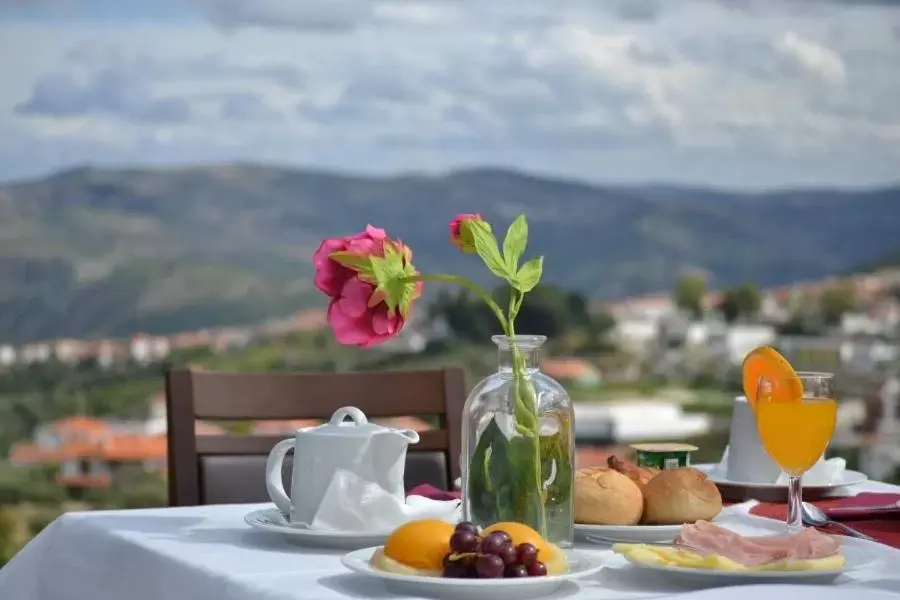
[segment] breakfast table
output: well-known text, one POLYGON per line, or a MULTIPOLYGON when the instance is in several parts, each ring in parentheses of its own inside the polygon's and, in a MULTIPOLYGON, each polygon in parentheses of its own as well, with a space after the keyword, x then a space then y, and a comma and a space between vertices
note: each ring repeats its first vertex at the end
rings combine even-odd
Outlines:
MULTIPOLYGON (((297 546, 286 541, 282 536, 252 529, 243 522, 247 513, 270 505, 245 504, 67 513, 48 526, 0 571, 0 598, 14 600, 273 600, 374 598, 411 598, 395 594, 379 580, 350 572, 340 563, 344 551, 297 546)), ((675 597, 692 593, 692 589, 633 569, 606 546, 577 543, 577 550, 601 555, 610 566, 562 588, 552 597, 599 600, 675 597)), ((896 593, 900 600, 900 548, 855 539, 880 559, 870 567, 841 575, 832 585, 856 589, 865 596, 896 593)), ((728 526, 744 534, 766 535, 783 530, 784 522, 750 514, 753 501, 726 508, 728 526)), ((847 492, 900 492, 899 487, 871 481, 857 486, 847 492)), ((815 596, 823 588, 798 585, 791 587, 792 600, 815 596)), ((735 588, 706 589, 703 598, 731 599, 735 588)))

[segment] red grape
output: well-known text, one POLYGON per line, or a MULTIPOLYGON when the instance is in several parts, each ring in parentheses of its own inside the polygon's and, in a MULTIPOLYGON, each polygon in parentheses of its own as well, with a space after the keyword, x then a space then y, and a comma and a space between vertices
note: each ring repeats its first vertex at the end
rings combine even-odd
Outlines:
POLYGON ((477 536, 479 532, 477 527, 473 523, 466 521, 458 523, 455 527, 455 531, 459 532, 462 531, 468 531, 477 536))
POLYGON ((518 562, 518 554, 516 550, 513 546, 508 544, 509 545, 504 546, 502 552, 498 554, 503 561, 506 566, 512 565, 518 562))
POLYGON ((509 534, 504 531, 500 530, 496 530, 490 534, 495 535, 503 539, 505 543, 510 544, 512 543, 511 536, 510 538, 509 534))
POLYGON ((496 531, 489 534, 481 540, 480 549, 481 553, 486 554, 495 555, 501 558, 504 554, 505 550, 509 545, 509 536, 502 532, 496 532, 496 531))
POLYGON ((507 567, 504 573, 504 578, 517 578, 528 577, 528 571, 526 566, 519 564, 514 565, 507 566, 507 567))
POLYGON ((464 530, 458 530, 452 534, 449 544, 452 551, 458 553, 467 553, 476 551, 479 545, 478 537, 470 531, 464 530))
POLYGON ((468 578, 468 567, 464 564, 458 561, 450 561, 444 565, 442 576, 446 578, 468 578))
POLYGON ((540 561, 536 561, 527 567, 528 575, 534 577, 543 576, 547 576, 547 570, 546 565, 540 561))
POLYGON ((476 560, 476 567, 478 574, 481 578, 498 578, 503 576, 505 566, 502 559, 498 556, 490 554, 483 554, 476 560))
POLYGON ((533 545, 529 543, 522 543, 517 548, 517 562, 523 565, 528 566, 535 562, 538 556, 538 549, 533 545))

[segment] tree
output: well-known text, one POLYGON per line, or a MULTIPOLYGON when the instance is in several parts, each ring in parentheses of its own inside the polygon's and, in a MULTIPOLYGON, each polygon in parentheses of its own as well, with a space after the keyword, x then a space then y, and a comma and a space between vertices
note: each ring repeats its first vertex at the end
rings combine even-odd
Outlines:
POLYGON ((688 275, 680 278, 676 283, 674 294, 674 300, 677 307, 692 314, 695 318, 703 315, 703 299, 706 293, 706 281, 704 277, 699 275, 688 275))
POLYGON ((721 313, 726 322, 731 323, 735 321, 740 316, 741 312, 736 295, 735 291, 729 289, 724 292, 721 300, 717 308, 721 313))
POLYGON ((761 307, 761 296, 757 287, 751 283, 745 283, 738 286, 726 290, 717 308, 722 313, 723 317, 727 322, 732 323, 740 317, 751 317, 758 313, 761 307))
POLYGON ((819 312, 823 322, 827 325, 832 326, 839 324, 844 314, 854 309, 856 304, 855 291, 851 286, 845 285, 831 287, 823 291, 819 299, 819 312))
POLYGON ((734 289, 734 295, 739 311, 742 316, 751 317, 756 315, 762 307, 762 300, 760 292, 757 286, 753 283, 748 283, 741 284, 734 289))

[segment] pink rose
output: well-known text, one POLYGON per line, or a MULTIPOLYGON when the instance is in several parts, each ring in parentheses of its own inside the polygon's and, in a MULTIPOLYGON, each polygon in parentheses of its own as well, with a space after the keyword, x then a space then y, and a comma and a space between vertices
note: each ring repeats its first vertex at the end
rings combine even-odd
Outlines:
POLYGON ((451 240, 463 253, 476 253, 476 249, 473 235, 468 227, 467 222, 472 220, 483 221, 480 214, 458 214, 449 224, 451 240))
POLYGON ((365 231, 354 235, 324 240, 313 255, 313 262, 316 271, 314 281, 317 288, 327 295, 333 298, 337 297, 348 280, 357 276, 356 272, 329 257, 333 252, 349 252, 361 255, 383 255, 383 245, 387 237, 384 230, 368 225, 365 231))
MULTIPOLYGON (((331 300, 327 312, 327 320, 339 343, 366 348, 382 344, 398 334, 406 323, 399 311, 390 311, 384 301, 376 294, 374 286, 356 277, 352 277, 345 281, 338 295, 331 300)), ((421 293, 422 283, 417 282, 415 298, 421 293)))

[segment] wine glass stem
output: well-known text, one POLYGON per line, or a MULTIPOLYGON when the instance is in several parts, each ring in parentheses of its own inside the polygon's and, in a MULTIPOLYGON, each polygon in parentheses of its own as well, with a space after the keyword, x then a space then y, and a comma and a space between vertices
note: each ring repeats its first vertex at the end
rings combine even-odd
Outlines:
POLYGON ((791 476, 789 478, 787 524, 788 534, 795 534, 803 531, 802 514, 802 496, 801 477, 791 476))

